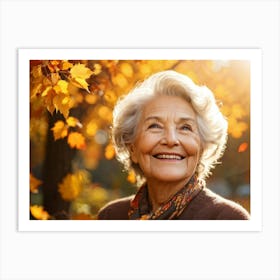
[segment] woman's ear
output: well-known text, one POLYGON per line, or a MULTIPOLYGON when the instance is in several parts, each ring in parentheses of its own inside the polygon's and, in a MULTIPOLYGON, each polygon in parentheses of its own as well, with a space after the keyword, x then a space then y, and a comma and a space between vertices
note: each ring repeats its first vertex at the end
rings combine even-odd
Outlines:
POLYGON ((138 160, 135 146, 134 144, 130 144, 128 147, 130 154, 131 159, 133 163, 137 164, 138 162, 138 160))

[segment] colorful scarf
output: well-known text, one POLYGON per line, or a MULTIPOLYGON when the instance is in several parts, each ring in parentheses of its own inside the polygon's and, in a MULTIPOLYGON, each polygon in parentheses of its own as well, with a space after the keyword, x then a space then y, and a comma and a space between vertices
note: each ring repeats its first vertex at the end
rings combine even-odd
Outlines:
POLYGON ((154 212, 152 212, 150 203, 149 201, 147 184, 143 185, 136 194, 134 199, 131 201, 130 208, 128 215, 130 220, 148 220, 150 219, 155 220, 159 219, 164 220, 171 219, 175 219, 182 213, 189 203, 200 191, 203 187, 203 184, 198 180, 196 175, 194 175, 185 186, 181 189, 171 198, 161 206, 154 212))

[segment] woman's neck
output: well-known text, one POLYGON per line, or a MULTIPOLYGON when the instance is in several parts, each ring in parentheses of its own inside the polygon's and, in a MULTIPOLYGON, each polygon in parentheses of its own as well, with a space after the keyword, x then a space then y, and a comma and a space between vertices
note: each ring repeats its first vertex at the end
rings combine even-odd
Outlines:
POLYGON ((180 182, 178 183, 174 182, 170 183, 164 183, 154 182, 147 180, 147 183, 149 196, 150 204, 151 202, 153 212, 155 212, 160 206, 166 202, 181 189, 186 185, 187 181, 180 182))

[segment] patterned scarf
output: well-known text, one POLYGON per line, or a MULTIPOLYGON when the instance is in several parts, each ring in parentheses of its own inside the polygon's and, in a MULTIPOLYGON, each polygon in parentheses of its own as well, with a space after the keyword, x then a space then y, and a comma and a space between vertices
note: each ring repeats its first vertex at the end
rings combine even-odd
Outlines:
POLYGON ((130 208, 128 215, 130 220, 150 220, 148 219, 157 220, 157 219, 162 220, 175 219, 182 213, 189 203, 200 191, 203 187, 203 184, 198 180, 196 175, 194 175, 185 186, 181 189, 172 197, 154 212, 152 212, 150 202, 149 204, 148 189, 147 184, 143 185, 136 194, 134 199, 131 201, 130 208))

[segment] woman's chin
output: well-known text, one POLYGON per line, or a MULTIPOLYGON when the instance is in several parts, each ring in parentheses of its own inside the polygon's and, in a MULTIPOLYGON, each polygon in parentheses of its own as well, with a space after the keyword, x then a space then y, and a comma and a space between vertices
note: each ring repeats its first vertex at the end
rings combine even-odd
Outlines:
POLYGON ((173 173, 169 171, 169 172, 164 171, 155 173, 156 174, 150 174, 152 175, 148 176, 148 182, 149 180, 149 179, 155 181, 159 181, 163 183, 172 183, 172 182, 176 183, 181 181, 183 182, 187 182, 190 177, 188 174, 184 173, 173 173))

